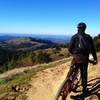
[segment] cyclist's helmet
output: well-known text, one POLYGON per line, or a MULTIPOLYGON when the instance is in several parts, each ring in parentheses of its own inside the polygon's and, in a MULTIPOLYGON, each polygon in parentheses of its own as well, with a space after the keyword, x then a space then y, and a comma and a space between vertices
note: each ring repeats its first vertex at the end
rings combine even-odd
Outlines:
POLYGON ((77 27, 78 28, 84 28, 85 29, 86 28, 86 24, 82 22, 78 24, 77 27))

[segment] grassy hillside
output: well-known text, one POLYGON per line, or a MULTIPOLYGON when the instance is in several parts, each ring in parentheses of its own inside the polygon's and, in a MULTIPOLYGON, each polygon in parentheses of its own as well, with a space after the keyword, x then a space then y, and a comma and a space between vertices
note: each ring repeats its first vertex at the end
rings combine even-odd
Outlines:
POLYGON ((0 72, 2 73, 6 71, 17 67, 17 68, 20 67, 24 67, 36 65, 36 64, 47 63, 61 59, 68 57, 69 57, 69 52, 68 54, 67 48, 60 48, 62 49, 54 48, 51 48, 42 50, 29 51, 31 52, 27 51, 15 52, 16 51, 12 52, 13 51, 9 52, 5 50, 0 50, 0 55, 1 53, 0 60, 0 72))
POLYGON ((13 51, 30 51, 39 49, 43 49, 47 48, 54 47, 56 44, 50 41, 46 40, 39 39, 28 37, 22 37, 24 38, 20 37, 18 38, 16 38, 8 40, 2 41, 0 42, 0 46, 5 49, 13 51))
MULTIPOLYGON (((69 44, 55 44, 52 42, 47 40, 37 39, 29 37, 30 38, 18 38, 5 41, 1 42, 0 43, 0 56, 1 54, 0 59, 0 73, 2 73, 8 70, 18 67, 23 67, 21 66, 27 67, 25 66, 30 66, 42 63, 47 63, 61 59, 65 58, 70 56, 70 55, 67 49, 68 45, 69 44)), ((100 35, 99 35, 94 38, 94 43, 97 51, 99 51, 100 47, 100 35)))
POLYGON ((0 73, 2 73, 6 71, 17 67, 21 67, 24 66, 24 67, 29 66, 36 65, 34 64, 46 63, 57 60, 64 58, 69 55, 67 51, 68 50, 64 48, 64 43, 63 45, 59 44, 56 44, 48 40, 36 39, 37 38, 25 37, 27 38, 23 37, 25 38, 18 38, 12 39, 5 41, 0 42, 0 56, 1 54, 0 59, 0 73))
MULTIPOLYGON (((7 76, 3 78, 0 79, 0 100, 7 100, 5 99, 9 100, 12 100, 16 98, 19 100, 26 100, 27 97, 26 94, 29 89, 30 87, 31 89, 30 80, 31 82, 31 78, 36 78, 37 76, 35 75, 39 72, 41 72, 46 69, 53 68, 59 65, 59 66, 64 63, 68 63, 66 62, 70 61, 70 58, 66 58, 61 60, 60 60, 50 63, 46 64, 45 62, 45 64, 41 64, 36 67, 31 69, 32 70, 27 70, 27 69, 23 71, 24 72, 18 74, 18 73, 13 75, 13 73, 10 77, 8 76, 7 76)), ((97 52, 98 58, 99 60, 100 58, 100 51, 98 54, 97 52)))
POLYGON ((27 96, 25 94, 31 86, 30 84, 31 78, 32 77, 36 77, 35 74, 36 76, 37 72, 40 72, 44 70, 52 67, 57 67, 55 66, 60 65, 70 60, 71 59, 61 59, 63 60, 59 60, 48 64, 37 65, 39 66, 30 70, 26 70, 21 73, 14 75, 13 75, 9 77, 10 76, 0 79, 0 100, 7 100, 5 99, 10 100, 12 100, 16 98, 16 99, 21 100, 26 100, 27 96))

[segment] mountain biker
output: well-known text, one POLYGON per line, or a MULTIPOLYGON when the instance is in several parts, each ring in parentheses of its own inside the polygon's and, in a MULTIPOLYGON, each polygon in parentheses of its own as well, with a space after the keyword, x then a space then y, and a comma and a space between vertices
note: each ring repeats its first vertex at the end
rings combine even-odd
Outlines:
POLYGON ((88 67, 89 55, 91 53, 94 59, 94 64, 97 64, 98 62, 95 48, 93 42, 92 37, 88 34, 85 33, 86 28, 86 24, 82 22, 78 24, 77 29, 77 33, 74 35, 72 37, 69 44, 69 48, 68 49, 71 54, 72 54, 73 57, 72 64, 73 62, 77 65, 75 66, 80 68, 80 69, 82 81, 83 93, 83 95, 87 93, 88 89, 87 88, 87 71, 88 67))

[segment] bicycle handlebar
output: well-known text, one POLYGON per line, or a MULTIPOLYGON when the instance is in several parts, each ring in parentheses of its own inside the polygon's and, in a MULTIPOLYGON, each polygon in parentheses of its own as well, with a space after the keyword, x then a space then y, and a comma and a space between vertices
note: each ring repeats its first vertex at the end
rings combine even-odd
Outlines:
POLYGON ((93 61, 95 60, 89 60, 89 64, 90 63, 94 65, 97 63, 93 61))

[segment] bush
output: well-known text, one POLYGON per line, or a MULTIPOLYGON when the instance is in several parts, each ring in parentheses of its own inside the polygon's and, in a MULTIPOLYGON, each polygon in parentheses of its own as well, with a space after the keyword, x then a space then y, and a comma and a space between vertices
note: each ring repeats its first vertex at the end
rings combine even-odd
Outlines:
POLYGON ((96 51, 100 51, 100 33, 98 36, 94 37, 94 44, 96 48, 96 51))
POLYGON ((59 53, 59 52, 55 47, 52 52, 55 54, 59 53))
POLYGON ((36 51, 34 57, 33 56, 33 61, 35 61, 35 63, 47 63, 51 61, 50 55, 45 52, 40 51, 42 50, 37 50, 39 51, 36 51))

